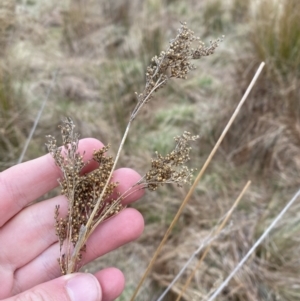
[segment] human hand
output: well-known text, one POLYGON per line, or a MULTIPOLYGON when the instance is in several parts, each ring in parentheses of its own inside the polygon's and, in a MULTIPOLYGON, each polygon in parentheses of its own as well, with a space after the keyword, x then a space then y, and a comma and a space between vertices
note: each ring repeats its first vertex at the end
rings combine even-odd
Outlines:
MULTIPOLYGON (((57 180, 60 176, 60 171, 50 154, 37 159, 20 164, 0 173, 0 301, 51 301, 55 300, 64 301, 110 301, 118 297, 124 288, 124 276, 117 268, 107 268, 98 272, 94 275, 81 273, 60 276, 60 269, 57 260, 59 256, 59 247, 54 228, 54 217, 55 205, 60 205, 61 212, 67 212, 67 202, 65 196, 58 196, 48 200, 30 205, 33 201, 58 185, 57 180)), ((83 254, 83 260, 85 264, 104 254, 113 250, 126 243, 138 238, 143 230, 143 219, 140 213, 134 209, 128 208, 101 224, 90 237, 87 243, 87 252, 83 254)), ((114 171, 114 181, 119 182, 118 189, 121 193, 125 191, 139 180, 140 176, 133 170, 125 168, 114 171)), ((80 141, 79 148, 81 152, 85 150, 84 160, 91 159, 93 150, 103 146, 98 140, 88 138, 80 141)), ((124 201, 125 205, 135 201, 143 195, 143 191, 141 190, 132 194, 124 201)), ((92 170, 95 165, 92 161, 84 170, 86 172, 92 170)))

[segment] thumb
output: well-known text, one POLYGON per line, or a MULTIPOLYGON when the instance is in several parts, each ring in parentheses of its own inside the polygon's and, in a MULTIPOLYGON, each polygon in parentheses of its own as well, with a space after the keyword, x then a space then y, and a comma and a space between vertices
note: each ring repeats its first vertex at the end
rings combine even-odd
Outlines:
POLYGON ((100 285, 97 279, 92 274, 80 273, 75 274, 67 275, 42 284, 36 286, 15 296, 9 298, 1 301, 102 301, 102 293, 100 285))

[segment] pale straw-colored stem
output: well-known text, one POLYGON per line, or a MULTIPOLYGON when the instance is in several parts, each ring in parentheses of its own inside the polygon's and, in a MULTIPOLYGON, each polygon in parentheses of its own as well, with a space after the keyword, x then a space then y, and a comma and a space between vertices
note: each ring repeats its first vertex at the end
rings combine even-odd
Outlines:
POLYGON ((76 260, 77 262, 78 255, 80 251, 85 244, 87 240, 91 233, 92 223, 95 221, 93 220, 99 208, 100 204, 103 200, 103 197, 111 179, 112 175, 114 171, 122 149, 128 134, 130 128, 131 122, 132 121, 129 121, 124 134, 118 150, 114 164, 111 170, 107 181, 106 182, 101 194, 97 200, 97 202, 88 220, 86 225, 83 227, 82 225, 82 232, 80 228, 80 234, 77 242, 70 259, 70 263, 68 263, 68 269, 67 273, 69 274, 74 272, 75 264, 76 260))
MULTIPOLYGON (((67 262, 68 267, 67 274, 75 272, 77 258, 80 251, 86 243, 87 240, 95 228, 93 224, 94 222, 94 218, 97 212, 102 201, 106 190, 110 182, 120 156, 122 150, 128 135, 132 122, 136 116, 138 112, 142 106, 150 97, 154 93, 156 89, 162 85, 166 81, 159 82, 161 78, 159 78, 155 86, 149 93, 142 102, 143 103, 138 104, 131 115, 130 119, 127 126, 121 141, 114 163, 104 187, 101 194, 97 200, 96 204, 85 226, 81 228, 79 237, 70 259, 68 263, 67 262)), ((100 223, 98 221, 97 225, 100 223)))
MULTIPOLYGON (((218 236, 222 230, 232 214, 234 210, 237 206, 251 183, 249 180, 246 184, 238 197, 231 208, 228 212, 225 218, 218 228, 217 229, 215 235, 214 233, 214 237, 218 236)), ((202 255, 198 261, 196 266, 188 278, 185 284, 177 298, 176 301, 179 301, 185 292, 194 276, 196 272, 205 258, 211 246, 212 242, 210 242, 202 255)))
MULTIPOLYGON (((86 232, 89 229, 93 221, 93 219, 103 198, 105 192, 109 184, 118 161, 125 142, 127 138, 131 124, 141 107, 141 105, 140 105, 137 110, 133 110, 136 112, 132 114, 127 126, 120 144, 119 147, 116 157, 114 161, 114 164, 110 172, 110 174, 103 189, 101 194, 98 199, 93 211, 87 223, 86 228, 86 232)), ((163 82, 159 83, 160 78, 155 86, 145 98, 142 103, 143 104, 148 100, 150 96, 163 82)))
POLYGON ((154 86, 147 96, 141 101, 139 101, 132 113, 130 119, 130 121, 134 120, 139 111, 142 107, 149 99, 152 94, 162 85, 166 82, 166 79, 162 81, 160 81, 162 77, 162 74, 158 79, 154 86))
POLYGON ((46 96, 44 100, 41 105, 40 109, 38 112, 33 125, 30 132, 28 137, 26 141, 21 154, 17 162, 17 164, 21 163, 23 160, 26 152, 28 148, 30 142, 36 129, 37 125, 39 121, 43 111, 48 100, 57 78, 58 70, 56 70, 53 76, 53 78, 49 88, 46 96))
POLYGON ((185 206, 196 188, 199 181, 202 177, 213 157, 228 131, 235 119, 248 96, 253 87, 263 68, 266 63, 262 62, 259 67, 254 76, 246 91, 234 112, 223 131, 217 142, 211 152, 200 171, 189 191, 177 212, 173 220, 170 225, 157 249, 152 258, 144 274, 140 280, 137 287, 132 296, 130 301, 136 300, 135 299, 139 290, 151 269, 163 246, 168 237, 180 216, 185 206))
POLYGON ((266 237, 282 217, 293 204, 297 199, 300 195, 300 188, 295 195, 293 197, 277 216, 269 226, 259 238, 244 257, 243 258, 235 268, 223 282, 207 301, 213 301, 228 284, 231 279, 233 278, 236 273, 242 266, 266 237))

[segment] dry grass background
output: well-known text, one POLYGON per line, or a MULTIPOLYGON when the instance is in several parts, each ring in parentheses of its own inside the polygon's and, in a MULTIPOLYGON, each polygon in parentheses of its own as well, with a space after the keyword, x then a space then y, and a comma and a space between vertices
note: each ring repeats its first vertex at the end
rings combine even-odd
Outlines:
MULTIPOLYGON (((201 60, 196 71, 184 82, 173 82, 166 88, 160 91, 136 121, 125 147, 120 165, 132 167, 143 173, 154 151, 164 152, 171 148, 173 136, 188 130, 202 137, 193 150, 193 165, 199 169, 213 146, 261 60, 265 60, 267 65, 246 104, 168 240, 151 274, 136 300, 155 300, 231 205, 248 179, 254 182, 232 217, 232 225, 213 245, 205 261, 197 273, 185 296, 185 300, 203 300, 210 290, 226 277, 288 200, 299 185, 300 157, 300 104, 299 100, 300 62, 300 2, 296 0, 266 1, 213 0, 209 1, 143 0, 98 1, 94 0, 1 0, 0 7, 0 165, 2 171, 17 161, 40 106, 50 86, 54 71, 59 70, 56 83, 26 155, 26 160, 45 154, 45 134, 54 134, 61 119, 66 116, 72 116, 82 137, 94 137, 112 145, 112 153, 116 150, 127 121, 130 110, 135 104, 134 92, 143 88, 145 70, 151 57, 163 50, 179 26, 179 21, 187 21, 190 28, 206 40, 225 34, 226 38, 214 56, 201 60)), ((300 300, 300 294, 300 223, 298 202, 234 278, 217 300, 243 301, 250 300, 300 300)), ((146 224, 145 232, 139 240, 108 255, 88 266, 89 271, 114 264, 125 272, 127 283, 125 291, 119 300, 128 300, 183 198, 188 188, 169 187, 147 195, 135 205, 144 215, 146 224)), ((194 261, 184 275, 164 300, 173 300, 196 263, 194 261)))

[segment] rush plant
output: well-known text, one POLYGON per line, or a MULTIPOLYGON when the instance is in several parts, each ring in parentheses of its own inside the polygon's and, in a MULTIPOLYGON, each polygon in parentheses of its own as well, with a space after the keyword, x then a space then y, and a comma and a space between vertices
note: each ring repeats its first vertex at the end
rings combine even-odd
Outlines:
POLYGON ((153 98, 153 94, 166 85, 171 78, 186 79, 190 71, 196 68, 192 61, 213 54, 222 39, 213 41, 207 46, 187 27, 186 23, 182 23, 175 38, 170 41, 168 49, 153 57, 151 62, 146 71, 146 83, 144 89, 141 93, 136 93, 137 103, 131 114, 115 159, 107 154, 109 147, 108 145, 94 152, 92 159, 98 163, 98 168, 87 174, 82 174, 82 170, 85 165, 82 154, 78 150, 78 143, 79 135, 74 130, 75 126, 71 118, 67 118, 61 125, 61 133, 64 146, 58 147, 54 137, 48 136, 47 148, 64 175, 59 181, 63 194, 68 198, 68 212, 66 217, 60 217, 59 206, 55 208, 56 231, 60 244, 60 255, 59 262, 62 274, 77 272, 82 265, 82 253, 86 248, 86 242, 97 226, 106 219, 115 215, 123 209, 122 200, 135 191, 141 189, 156 190, 159 186, 175 182, 178 186, 190 182, 193 170, 185 165, 190 159, 190 143, 199 138, 186 131, 180 136, 175 137, 175 148, 166 155, 156 153, 155 158, 152 159, 150 168, 140 180, 123 194, 114 193, 118 183, 114 182, 112 176, 119 158, 131 125, 143 106, 153 98))

